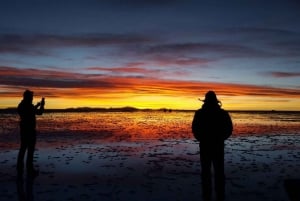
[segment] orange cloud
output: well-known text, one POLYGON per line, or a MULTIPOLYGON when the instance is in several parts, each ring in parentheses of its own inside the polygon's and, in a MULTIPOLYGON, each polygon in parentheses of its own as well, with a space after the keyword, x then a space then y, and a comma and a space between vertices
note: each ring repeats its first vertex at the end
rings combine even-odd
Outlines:
MULTIPOLYGON (((180 101, 196 100, 199 96, 201 99, 208 90, 214 90, 220 96, 233 98, 237 97, 251 97, 255 98, 260 97, 267 99, 274 98, 280 99, 281 103, 285 99, 300 99, 300 90, 292 88, 283 88, 253 85, 230 83, 205 82, 199 81, 167 80, 149 77, 130 77, 114 76, 94 74, 85 74, 69 72, 47 70, 27 69, 20 69, 8 67, 0 67, 0 81, 1 79, 0 92, 2 98, 20 98, 25 88, 29 88, 35 92, 36 96, 43 96, 55 99, 84 100, 81 105, 92 103, 95 105, 97 101, 104 104, 109 105, 110 103, 128 105, 133 106, 138 105, 142 107, 144 105, 152 105, 145 100, 150 100, 159 108, 158 104, 166 105, 170 102, 178 101, 178 106, 180 101), (161 99, 162 101, 154 99, 161 99)), ((143 70, 138 68, 134 69, 129 68, 128 72, 143 70)), ((126 69, 117 69, 117 71, 126 72, 126 69)))

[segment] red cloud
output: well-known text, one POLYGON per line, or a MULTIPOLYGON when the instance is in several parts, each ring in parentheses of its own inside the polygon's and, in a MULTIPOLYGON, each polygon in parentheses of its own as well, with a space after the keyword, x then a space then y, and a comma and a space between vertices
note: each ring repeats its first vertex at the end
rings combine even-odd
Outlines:
MULTIPOLYGON (((187 97, 197 97, 202 96, 207 90, 215 90, 219 95, 238 96, 254 96, 277 97, 281 97, 285 98, 294 97, 300 98, 300 90, 291 88, 280 88, 263 86, 229 83, 203 82, 199 81, 165 80, 158 77, 139 77, 109 76, 89 74, 84 74, 60 71, 29 69, 21 69, 9 67, 0 67, 0 77, 2 93, 2 97, 20 97, 20 89, 31 88, 38 92, 42 92, 48 96, 55 97, 66 97, 70 98, 91 97, 100 97, 104 98, 110 96, 121 96, 128 93, 138 95, 162 95, 178 97, 182 96, 187 97)), ((129 71, 136 72, 145 72, 145 70, 133 66, 129 71)), ((127 70, 122 68, 117 68, 116 71, 122 72, 127 70)))

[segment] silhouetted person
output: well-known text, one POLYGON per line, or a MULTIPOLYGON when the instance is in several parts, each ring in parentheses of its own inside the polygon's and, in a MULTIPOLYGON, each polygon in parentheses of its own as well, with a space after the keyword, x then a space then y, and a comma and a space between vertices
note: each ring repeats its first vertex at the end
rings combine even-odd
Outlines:
POLYGON ((36 115, 41 115, 44 111, 44 106, 45 102, 43 97, 40 103, 34 106, 32 103, 33 99, 33 91, 26 90, 23 95, 23 100, 19 104, 17 109, 20 117, 20 132, 21 142, 17 162, 17 172, 19 178, 23 176, 24 166, 24 156, 27 149, 27 157, 26 166, 27 174, 31 176, 38 175, 38 171, 34 169, 33 163, 33 159, 36 141, 36 115))
POLYGON ((225 186, 224 163, 224 141, 231 135, 233 127, 231 119, 229 115, 225 110, 221 108, 221 102, 217 99, 216 94, 212 91, 208 91, 205 96, 204 105, 203 103, 202 108, 196 111, 194 117, 192 124, 192 131, 195 137, 199 141, 200 151, 201 172, 203 195, 204 201, 208 201, 212 199, 212 177, 211 168, 213 164, 215 187, 216 196, 218 201, 221 201, 225 199, 225 186))

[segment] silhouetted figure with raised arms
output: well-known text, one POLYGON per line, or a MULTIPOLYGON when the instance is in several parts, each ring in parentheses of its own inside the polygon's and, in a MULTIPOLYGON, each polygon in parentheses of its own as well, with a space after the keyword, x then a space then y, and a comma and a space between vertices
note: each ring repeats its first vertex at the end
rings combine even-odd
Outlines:
POLYGON ((232 133, 233 128, 231 119, 227 111, 221 108, 221 102, 217 98, 215 92, 211 91, 208 91, 205 96, 205 100, 203 100, 204 103, 200 109, 195 112, 194 118, 192 124, 192 131, 195 137, 199 141, 200 151, 201 172, 203 195, 204 201, 210 201, 212 198, 212 175, 211 171, 212 165, 214 170, 214 181, 215 187, 216 197, 218 201, 223 201, 225 198, 225 185, 224 162, 224 142, 232 133))
POLYGON ((38 171, 34 169, 33 162, 34 153, 36 141, 36 115, 42 115, 44 111, 44 107, 45 103, 44 98, 40 102, 35 105, 32 104, 33 98, 33 92, 29 90, 26 90, 23 95, 23 100, 19 104, 17 110, 20 117, 20 132, 21 142, 17 162, 17 168, 18 178, 22 178, 24 169, 24 156, 27 149, 27 155, 26 168, 28 176, 38 176, 38 171))

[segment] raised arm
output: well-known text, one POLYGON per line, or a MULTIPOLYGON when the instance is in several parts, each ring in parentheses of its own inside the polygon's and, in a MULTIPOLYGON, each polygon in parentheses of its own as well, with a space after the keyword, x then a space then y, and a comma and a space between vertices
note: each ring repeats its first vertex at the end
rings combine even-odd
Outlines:
POLYGON ((44 106, 45 104, 44 97, 41 102, 38 102, 35 106, 35 114, 38 115, 42 115, 44 111, 44 106))

